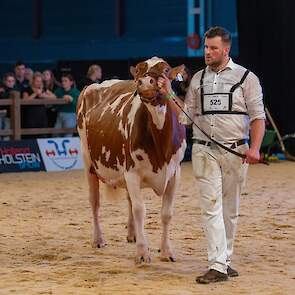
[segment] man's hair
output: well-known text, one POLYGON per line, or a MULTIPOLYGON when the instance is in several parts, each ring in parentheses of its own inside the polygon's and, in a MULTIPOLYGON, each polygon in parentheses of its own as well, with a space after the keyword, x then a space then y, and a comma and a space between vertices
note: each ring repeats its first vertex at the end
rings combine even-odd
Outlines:
POLYGON ((215 27, 211 27, 205 34, 205 38, 213 38, 218 36, 221 37, 221 38, 223 42, 229 44, 227 45, 231 45, 231 34, 225 29, 221 27, 217 26, 215 27))
POLYGON ((25 63, 23 61, 19 60, 15 63, 15 67, 17 67, 23 65, 25 66, 25 63))

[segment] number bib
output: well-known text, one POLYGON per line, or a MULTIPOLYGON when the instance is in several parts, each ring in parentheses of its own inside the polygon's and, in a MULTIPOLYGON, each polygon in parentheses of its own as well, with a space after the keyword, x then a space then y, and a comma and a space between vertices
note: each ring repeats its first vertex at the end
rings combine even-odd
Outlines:
POLYGON ((212 94, 204 94, 203 101, 203 108, 204 112, 211 112, 226 111, 230 111, 230 105, 231 93, 216 93, 212 94))

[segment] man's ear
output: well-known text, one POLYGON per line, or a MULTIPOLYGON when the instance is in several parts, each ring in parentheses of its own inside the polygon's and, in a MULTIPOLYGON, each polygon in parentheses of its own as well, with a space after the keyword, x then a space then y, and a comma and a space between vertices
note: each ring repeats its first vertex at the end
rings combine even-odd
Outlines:
POLYGON ((225 46, 224 51, 225 56, 228 56, 230 52, 230 47, 226 47, 225 46))
POLYGON ((130 66, 130 72, 134 79, 136 78, 136 68, 132 66, 130 66))
POLYGON ((169 73, 169 77, 167 77, 171 80, 174 80, 179 72, 180 73, 182 74, 185 69, 185 65, 183 63, 182 65, 172 68, 169 73))

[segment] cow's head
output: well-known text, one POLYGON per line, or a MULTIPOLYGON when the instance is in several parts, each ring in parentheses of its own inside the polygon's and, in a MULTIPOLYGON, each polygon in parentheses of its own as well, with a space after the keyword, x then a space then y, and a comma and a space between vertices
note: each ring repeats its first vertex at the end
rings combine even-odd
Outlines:
POLYGON ((130 69, 131 74, 133 70, 133 76, 137 84, 137 91, 141 98, 144 102, 157 103, 157 98, 160 97, 159 88, 157 83, 157 79, 162 76, 167 76, 171 80, 175 79, 178 73, 183 73, 185 66, 183 65, 172 68, 167 62, 162 59, 157 57, 154 57, 146 61, 140 63, 134 68, 130 69))
POLYGON ((177 74, 183 72, 185 67, 184 65, 178 66, 180 67, 172 68, 164 59, 157 57, 153 57, 145 61, 138 63, 135 67, 131 66, 130 68, 130 72, 136 82, 147 74, 153 74, 153 76, 157 76, 166 75, 170 80, 174 80, 177 74))

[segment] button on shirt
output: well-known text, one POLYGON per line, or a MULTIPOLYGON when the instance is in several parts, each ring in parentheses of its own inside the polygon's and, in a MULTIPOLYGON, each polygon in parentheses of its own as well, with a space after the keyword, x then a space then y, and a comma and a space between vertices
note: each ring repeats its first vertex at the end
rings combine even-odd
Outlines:
MULTIPOLYGON (((250 123, 256 119, 265 119, 265 114, 264 110, 262 88, 256 75, 250 72, 242 84, 233 92, 232 107, 232 112, 244 112, 248 114, 202 114, 201 95, 201 89, 200 82, 203 69, 194 75, 191 81, 185 100, 185 110, 198 126, 204 131, 213 139, 223 143, 232 143, 242 139, 248 139, 250 123)), ((205 74, 203 80, 203 86, 204 94, 221 93, 229 93, 232 86, 240 82, 246 70, 245 68, 235 63, 230 59, 228 63, 224 69, 218 72, 214 72, 207 66, 205 70, 205 74)), ((193 138, 207 141, 209 140, 197 127, 193 125, 193 138)), ((183 112, 178 120, 182 123, 187 125, 192 123, 183 112)))

